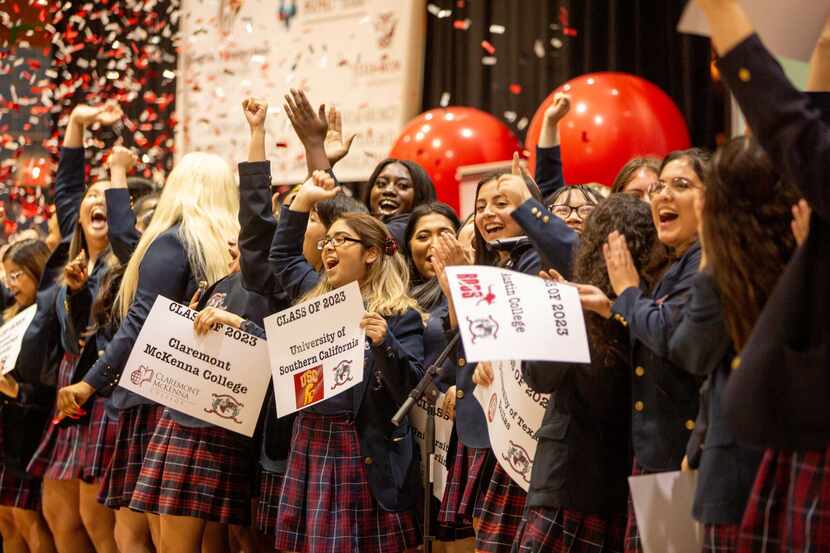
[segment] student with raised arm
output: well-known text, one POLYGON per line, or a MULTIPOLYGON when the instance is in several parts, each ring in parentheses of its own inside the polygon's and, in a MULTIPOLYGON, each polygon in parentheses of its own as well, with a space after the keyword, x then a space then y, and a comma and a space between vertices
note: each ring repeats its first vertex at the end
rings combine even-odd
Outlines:
POLYGON ((303 257, 302 244, 309 212, 315 204, 338 194, 331 176, 318 170, 301 188, 289 208, 283 208, 271 253, 271 264, 294 302, 302 302, 354 281, 359 283, 367 310, 362 322, 367 334, 363 383, 298 413, 294 425, 289 456, 276 523, 275 549, 298 552, 407 551, 415 548, 419 540, 414 508, 418 485, 412 431, 407 421, 395 428, 389 421, 422 374, 423 344, 423 323, 415 301, 408 296, 408 271, 392 237, 381 222, 365 213, 346 213, 333 223, 316 245, 322 254, 322 273, 316 272, 303 257))
MULTIPOLYGON (((804 93, 793 87, 778 62, 761 43, 740 3, 733 0, 696 0, 709 20, 714 45, 721 57, 719 64, 721 75, 738 102, 750 128, 782 177, 797 186, 813 210, 809 232, 802 246, 797 249, 770 296, 743 348, 738 352, 724 396, 725 415, 740 442, 766 448, 742 523, 738 540, 738 551, 822 551, 830 545, 824 514, 830 507, 830 456, 830 417, 827 373, 830 326, 825 315, 830 308, 830 248, 830 185, 830 113, 827 109, 827 93, 804 93)), ((812 62, 811 86, 827 89, 826 76, 830 67, 830 25, 827 21, 816 47, 812 62)))

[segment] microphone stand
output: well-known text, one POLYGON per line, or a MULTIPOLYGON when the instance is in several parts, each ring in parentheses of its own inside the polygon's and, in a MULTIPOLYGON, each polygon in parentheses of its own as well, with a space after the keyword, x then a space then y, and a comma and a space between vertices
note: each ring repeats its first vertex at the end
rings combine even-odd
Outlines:
MULTIPOLYGON (((420 381, 408 396, 391 420, 395 426, 399 426, 411 409, 422 397, 426 397, 428 405, 434 405, 439 393, 433 381, 443 375, 443 365, 449 355, 455 348, 460 338, 460 333, 456 332, 442 352, 428 368, 420 381)), ((422 483, 424 491, 423 520, 423 553, 432 553, 432 543, 435 538, 431 533, 431 505, 433 493, 432 460, 434 453, 434 443, 435 421, 427 409, 426 427, 424 441, 424 450, 421 454, 424 460, 425 469, 422 475, 422 483)))

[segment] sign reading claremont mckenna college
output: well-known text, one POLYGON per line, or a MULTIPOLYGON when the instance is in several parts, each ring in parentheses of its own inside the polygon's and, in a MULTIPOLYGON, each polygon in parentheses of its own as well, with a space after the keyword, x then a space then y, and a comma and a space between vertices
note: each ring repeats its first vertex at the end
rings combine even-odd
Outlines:
POLYGON ((180 10, 176 107, 176 155, 197 151, 214 152, 232 163, 245 160, 249 132, 240 105, 247 96, 263 97, 270 105, 266 126, 269 138, 266 151, 275 181, 281 184, 301 182, 307 177, 304 150, 281 108, 284 95, 292 88, 304 90, 316 113, 319 104, 334 105, 341 114, 344 134, 358 134, 350 154, 336 165, 337 178, 346 181, 366 181, 375 165, 385 158, 407 122, 421 111, 421 100, 426 11, 425 0, 299 0, 285 3, 272 0, 182 0, 180 10))
POLYGON ((140 332, 121 377, 120 386, 169 408, 249 437, 253 435, 270 377, 266 344, 264 340, 237 329, 218 324, 205 336, 194 335, 193 322, 198 312, 159 295, 156 300, 140 332))
POLYGON ((335 396, 362 382, 364 367, 364 354, 366 347, 365 331, 359 326, 365 311, 359 286, 356 281, 335 290, 267 317, 264 321, 272 370, 275 396, 278 416, 282 417, 335 396))
POLYGON ((454 266, 446 269, 467 361, 524 360, 538 360, 589 363, 590 357, 583 314, 577 290, 571 286, 501 268, 485 266, 454 266))

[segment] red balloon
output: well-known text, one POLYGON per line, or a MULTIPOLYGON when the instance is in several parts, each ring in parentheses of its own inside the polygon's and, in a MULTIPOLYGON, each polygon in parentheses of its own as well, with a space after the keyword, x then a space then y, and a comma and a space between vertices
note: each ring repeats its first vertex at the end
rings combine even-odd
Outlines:
POLYGON ((669 97, 660 88, 641 78, 624 73, 600 72, 581 76, 566 83, 549 95, 538 109, 528 130, 526 148, 529 152, 529 166, 535 173, 536 146, 541 130, 545 111, 552 103, 556 92, 565 92, 571 96, 571 110, 559 124, 565 182, 576 184, 597 182, 610 186, 619 171, 632 157, 647 155, 664 156, 671 151, 688 148, 690 144, 688 129, 681 113, 669 97))
POLYGON ((414 161, 423 167, 433 180, 439 200, 459 210, 458 182, 456 178, 456 169, 461 166, 500 161, 511 160, 514 152, 520 150, 520 144, 507 126, 494 116, 474 108, 464 107, 449 107, 430 110, 419 115, 407 124, 390 152, 390 157, 414 161))

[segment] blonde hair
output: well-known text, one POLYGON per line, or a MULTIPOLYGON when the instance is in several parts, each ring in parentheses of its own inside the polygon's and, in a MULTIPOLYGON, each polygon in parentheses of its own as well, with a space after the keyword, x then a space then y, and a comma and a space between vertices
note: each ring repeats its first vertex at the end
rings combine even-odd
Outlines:
POLYGON ((231 259, 227 240, 238 237, 239 229, 237 218, 239 206, 238 191, 231 168, 222 158, 212 154, 193 152, 184 156, 170 174, 163 189, 153 217, 137 246, 127 266, 114 306, 115 313, 123 320, 136 294, 140 265, 149 247, 157 237, 175 225, 180 224, 178 235, 184 245, 192 272, 197 279, 204 280, 210 285, 227 275, 231 259))
MULTIPOLYGON (((409 285, 409 272, 403 257, 397 252, 389 253, 394 240, 385 225, 373 216, 365 213, 350 212, 342 215, 336 220, 345 222, 361 239, 365 249, 376 248, 379 252, 378 259, 369 266, 361 287, 361 291, 367 311, 375 312, 383 316, 403 315, 410 308, 420 312, 417 302, 408 295, 409 285)), ((319 283, 296 302, 301 303, 328 292, 333 289, 324 273, 319 283)))

